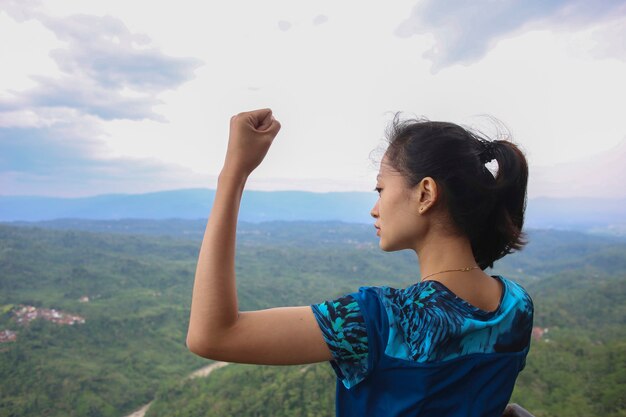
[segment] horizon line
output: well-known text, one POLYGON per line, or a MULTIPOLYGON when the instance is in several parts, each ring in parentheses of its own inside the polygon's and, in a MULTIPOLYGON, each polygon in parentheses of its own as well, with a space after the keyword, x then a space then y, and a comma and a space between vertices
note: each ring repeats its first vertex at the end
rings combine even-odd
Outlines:
MULTIPOLYGON (((187 188, 177 188, 140 192, 116 192, 76 196, 45 195, 37 194, 0 194, 0 198, 40 198, 63 199, 84 199, 108 196, 134 196, 187 191, 216 191, 216 188, 204 187, 191 187, 187 188)), ((255 189, 246 189, 244 191, 250 191, 262 193, 283 193, 287 192, 315 194, 374 194, 374 191, 347 190, 341 191, 317 191, 297 189, 277 189, 273 190, 255 189)), ((529 200, 544 199, 553 199, 557 200, 572 199, 605 200, 611 201, 626 200, 626 196, 608 197, 570 196, 559 196, 539 195, 526 198, 529 200)))

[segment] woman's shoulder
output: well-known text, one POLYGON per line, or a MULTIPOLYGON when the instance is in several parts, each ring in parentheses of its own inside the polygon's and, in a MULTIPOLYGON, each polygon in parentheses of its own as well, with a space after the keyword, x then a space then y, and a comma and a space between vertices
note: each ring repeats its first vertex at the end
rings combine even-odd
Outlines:
POLYGON ((532 298, 525 288, 518 282, 501 275, 496 276, 502 281, 506 289, 506 297, 502 302, 519 309, 521 309, 532 313, 534 309, 534 306, 532 298))
POLYGON ((498 308, 493 311, 485 311, 478 308, 458 296, 446 286, 440 282, 432 280, 422 281, 413 284, 406 287, 400 288, 389 286, 369 286, 361 287, 355 295, 362 300, 362 304, 369 300, 370 305, 375 299, 386 310, 390 318, 418 310, 418 314, 442 314, 444 311, 446 316, 461 316, 475 318, 481 320, 493 320, 517 310, 532 315, 534 309, 532 299, 529 294, 521 284, 503 275, 491 275, 502 283, 503 290, 498 308))

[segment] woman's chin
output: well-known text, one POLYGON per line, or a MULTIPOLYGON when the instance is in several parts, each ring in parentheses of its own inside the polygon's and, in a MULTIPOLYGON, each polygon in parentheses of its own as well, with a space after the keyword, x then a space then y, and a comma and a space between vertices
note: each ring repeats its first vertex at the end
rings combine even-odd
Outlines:
POLYGON ((384 251, 386 252, 390 252, 394 250, 395 249, 390 248, 386 241, 385 240, 381 238, 380 240, 379 238, 379 248, 384 251))
POLYGON ((400 242, 392 243, 394 242, 389 242, 382 238, 379 241, 379 248, 384 251, 387 252, 393 252, 406 249, 409 248, 398 244, 400 242))

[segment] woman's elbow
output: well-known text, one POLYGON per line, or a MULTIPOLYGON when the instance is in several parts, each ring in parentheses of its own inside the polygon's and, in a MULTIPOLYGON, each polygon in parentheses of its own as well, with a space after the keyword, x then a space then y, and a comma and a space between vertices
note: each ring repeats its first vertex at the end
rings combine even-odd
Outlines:
POLYGON ((213 359, 214 349, 208 341, 204 338, 199 338, 191 334, 188 334, 186 340, 186 345, 189 351, 199 356, 209 359, 213 359))

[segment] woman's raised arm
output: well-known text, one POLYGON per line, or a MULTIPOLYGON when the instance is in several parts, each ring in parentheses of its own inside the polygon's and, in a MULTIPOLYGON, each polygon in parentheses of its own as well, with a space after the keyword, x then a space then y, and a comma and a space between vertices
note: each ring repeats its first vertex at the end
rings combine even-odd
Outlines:
POLYGON ((296 364, 326 361, 332 358, 310 306, 276 308, 249 312, 239 312, 235 276, 235 246, 237 221, 241 198, 248 176, 261 163, 280 128, 279 122, 273 117, 270 108, 237 114, 231 118, 228 147, 223 169, 219 176, 213 206, 209 217, 201 247, 195 276, 189 326, 187 336, 187 346, 193 353, 207 358, 232 362, 264 364, 296 364))

